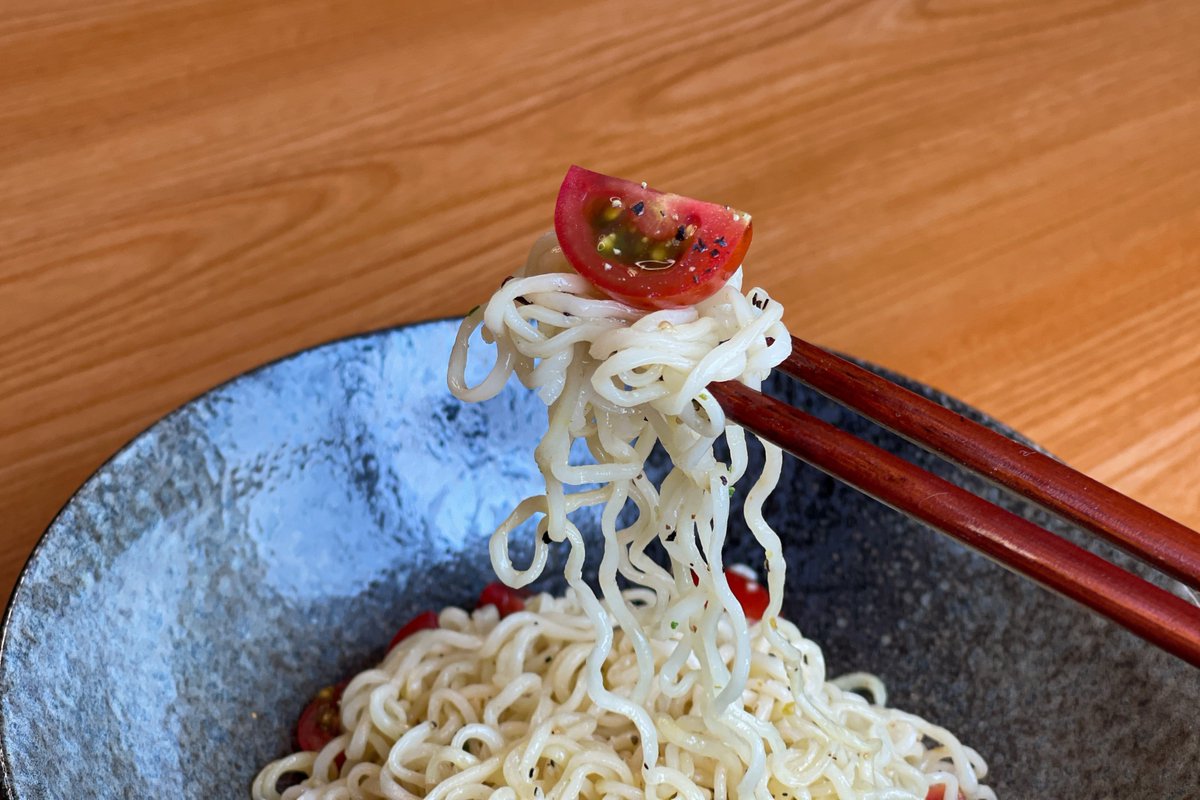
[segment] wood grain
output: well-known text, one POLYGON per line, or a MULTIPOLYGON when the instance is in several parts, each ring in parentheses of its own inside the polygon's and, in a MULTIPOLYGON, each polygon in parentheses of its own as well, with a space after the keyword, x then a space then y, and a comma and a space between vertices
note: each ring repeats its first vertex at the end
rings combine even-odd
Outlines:
POLYGON ((806 338, 876 361, 946 389, 1017 427, 1086 472, 1194 527, 1200 526, 1200 60, 1200 4, 1111 0, 863 0, 666 4, 614 0, 571 6, 547 0, 445 3, 190 0, 15 1, 0 9, 0 594, 6 593, 38 535, 77 485, 124 442, 160 415, 217 382, 286 352, 357 331, 463 311, 495 285, 549 221, 557 181, 572 162, 745 207, 756 215, 751 274, 787 304, 789 324, 806 338))

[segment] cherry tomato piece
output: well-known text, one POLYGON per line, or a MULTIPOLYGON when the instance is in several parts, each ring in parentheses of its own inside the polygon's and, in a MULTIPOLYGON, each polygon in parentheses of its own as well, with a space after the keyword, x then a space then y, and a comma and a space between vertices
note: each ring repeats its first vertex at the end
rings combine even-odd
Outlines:
POLYGON ((481 608, 488 605, 496 606, 502 618, 516 612, 524 610, 525 606, 524 599, 529 596, 527 592, 511 588, 500 582, 491 582, 483 589, 476 604, 476 608, 481 608))
POLYGON ((314 696, 301 713, 296 724, 295 738, 300 750, 319 751, 335 737, 341 733, 341 726, 338 712, 341 695, 347 683, 343 682, 338 684, 324 687, 314 696))
POLYGON ((747 618, 753 621, 760 620, 766 612, 770 598, 767 588, 754 579, 750 578, 738 571, 730 569, 726 569, 724 574, 732 592, 738 600, 747 618))
MULTIPOLYGON (((926 797, 926 800, 944 800, 946 787, 943 785, 936 785, 931 787, 926 797)), ((958 800, 966 800, 960 790, 957 794, 958 800)))
POLYGON ((398 631, 388 645, 389 651, 399 643, 420 630, 435 629, 439 627, 438 616, 436 612, 426 611, 415 616, 398 631))
POLYGON ((725 206, 654 190, 640 184, 571 166, 560 188, 555 211, 555 232, 564 254, 575 270, 612 298, 643 309, 677 308, 695 304, 715 294, 740 266, 752 239, 750 216, 725 206))

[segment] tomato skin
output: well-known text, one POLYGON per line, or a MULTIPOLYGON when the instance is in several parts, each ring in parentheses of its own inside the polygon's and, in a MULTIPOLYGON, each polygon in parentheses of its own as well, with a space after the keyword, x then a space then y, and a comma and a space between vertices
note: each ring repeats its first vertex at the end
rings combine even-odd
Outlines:
POLYGON ((645 310, 691 306, 717 293, 741 264, 753 234, 749 216, 728 207, 650 189, 640 184, 571 166, 560 188, 555 211, 555 231, 564 255, 577 271, 610 297, 645 310))
POLYGON ((501 619, 513 613, 524 610, 525 606, 524 599, 529 595, 525 591, 513 589, 498 581, 489 583, 482 591, 476 604, 477 609, 489 605, 497 606, 501 619))
POLYGON ((732 592, 738 600, 748 620, 756 621, 761 619, 766 612, 770 599, 769 593, 766 587, 754 580, 735 570, 726 569, 724 574, 732 592))
MULTIPOLYGON (((739 571, 731 568, 725 568, 724 574, 731 591, 739 602, 747 619, 751 621, 758 621, 763 617, 769 604, 770 597, 766 587, 739 571)), ((693 585, 699 585, 700 579, 696 571, 692 569, 691 574, 693 585)))
POLYGON ((319 751, 334 738, 341 733, 341 726, 338 714, 340 699, 347 683, 344 682, 322 688, 305 707, 298 718, 295 731, 295 738, 300 750, 319 751))
MULTIPOLYGON (((931 787, 926 797, 926 800, 944 800, 945 796, 945 785, 936 785, 931 787)), ((960 790, 957 794, 958 800, 966 800, 960 790)))
POLYGON ((421 630, 434 629, 439 628, 438 615, 433 611, 425 611, 416 615, 397 632, 388 645, 389 651, 395 647, 398 643, 421 630))

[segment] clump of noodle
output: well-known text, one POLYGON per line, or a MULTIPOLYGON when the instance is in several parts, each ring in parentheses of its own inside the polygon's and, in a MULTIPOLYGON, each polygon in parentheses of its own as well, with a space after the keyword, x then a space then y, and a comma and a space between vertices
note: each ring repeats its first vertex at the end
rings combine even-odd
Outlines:
POLYGON ((979 781, 987 772, 982 760, 947 731, 885 706, 882 683, 870 676, 855 675, 827 683, 821 651, 779 615, 785 567, 779 539, 762 516, 762 503, 780 478, 781 453, 766 441, 764 471, 752 481, 743 507, 747 526, 764 551, 771 600, 762 624, 750 627, 724 576, 722 556, 731 489, 747 471, 747 440, 704 389, 711 381, 738 380, 755 388, 787 354, 790 343, 780 307, 762 289, 740 292, 740 272, 720 292, 694 308, 645 313, 604 297, 566 264, 551 234, 536 243, 524 270, 463 321, 451 360, 448 383, 456 396, 474 402, 494 397, 513 373, 549 406, 549 428, 534 454, 545 479, 545 493, 523 500, 491 537, 491 558, 498 575, 511 586, 525 586, 544 571, 551 543, 568 543, 566 599, 539 598, 529 611, 496 623, 486 612, 443 611, 442 626, 396 648, 378 669, 360 674, 347 688, 342 704, 344 733, 318 754, 297 754, 265 768, 255 786, 255 797, 272 798, 275 781, 286 770, 308 774, 307 782, 284 793, 284 798, 521 797, 756 797, 923 798, 930 784, 945 784, 947 797, 995 798, 979 781), (584 542, 570 515, 585 506, 599 507, 604 543, 597 597, 583 580, 584 542), (482 382, 472 387, 465 380, 468 338, 478 329, 496 351, 496 363, 482 382), (529 519, 536 519, 532 561, 522 568, 510 558, 509 535, 529 519), (645 476, 642 466, 656 442, 665 448, 675 466, 658 487, 645 476), (572 443, 584 440, 595 462, 577 466, 569 461, 572 443), (655 540, 669 553, 670 569, 657 565, 645 550, 655 540), (723 434, 730 449, 728 464, 716 460, 712 444, 723 434), (618 529, 616 518, 629 503, 637 510, 633 523, 618 529), (642 589, 621 594, 617 575, 642 589), (333 759, 344 751, 348 763, 336 776, 333 759))
MULTIPOLYGON (((595 645, 594 623, 574 589, 562 598, 539 594, 522 611, 501 620, 492 605, 471 613, 453 607, 441 611, 439 629, 420 632, 398 644, 378 667, 358 674, 346 688, 340 710, 344 732, 319 753, 298 753, 267 766, 255 782, 252 795, 263 800, 378 798, 635 798, 646 797, 639 729, 627 716, 602 709, 592 702, 586 673, 595 645), (272 787, 289 771, 303 774, 305 782, 277 794, 272 787), (347 757, 339 773, 335 759, 347 757)), ((788 621, 779 620, 772 634, 804 654, 812 695, 803 703, 791 692, 789 671, 760 624, 751 630, 749 667, 740 705, 756 722, 772 727, 785 750, 771 757, 766 790, 776 796, 892 799, 922 797, 932 779, 947 784, 949 798, 960 784, 954 759, 965 759, 969 770, 983 774, 982 761, 942 730, 906 713, 880 707, 882 688, 873 677, 854 676, 827 684, 820 651, 788 621), (861 753, 838 748, 823 729, 834 724, 871 746, 861 753), (875 690, 874 702, 838 686, 875 690), (925 748, 926 736, 946 742, 938 751, 925 748), (825 717, 823 724, 812 719, 814 711, 825 717)), ((685 690, 653 680, 642 703, 655 722, 659 745, 660 797, 722 798, 739 796, 734 788, 745 775, 744 748, 732 747, 704 721, 711 702, 694 660, 684 666, 685 690)), ((602 666, 611 690, 630 693, 642 669, 632 638, 617 629, 602 666)), ((713 644, 723 670, 733 671, 737 644, 730 621, 719 622, 713 644)), ((685 635, 679 631, 648 641, 652 670, 663 670, 685 635)), ((629 589, 618 598, 626 606, 652 603, 652 592, 629 589)), ((616 623, 607 612, 602 619, 611 630, 616 623)))

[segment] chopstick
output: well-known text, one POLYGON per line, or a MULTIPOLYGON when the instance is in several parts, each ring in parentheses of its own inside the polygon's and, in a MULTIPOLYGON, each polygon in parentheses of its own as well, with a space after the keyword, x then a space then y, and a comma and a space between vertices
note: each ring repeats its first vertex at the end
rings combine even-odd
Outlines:
POLYGON ((958 540, 1012 570, 1103 615, 1146 640, 1196 666, 1200 666, 1200 608, 1039 527, 1034 524, 908 462, 789 405, 737 383, 727 382, 708 386, 730 420, 775 443, 802 460, 886 504, 958 540))
POLYGON ((779 368, 810 387, 930 451, 1031 500, 1049 510, 1090 531, 1193 589, 1200 589, 1200 534, 1046 455, 973 422, 952 411, 808 342, 793 337, 791 355, 779 368))

